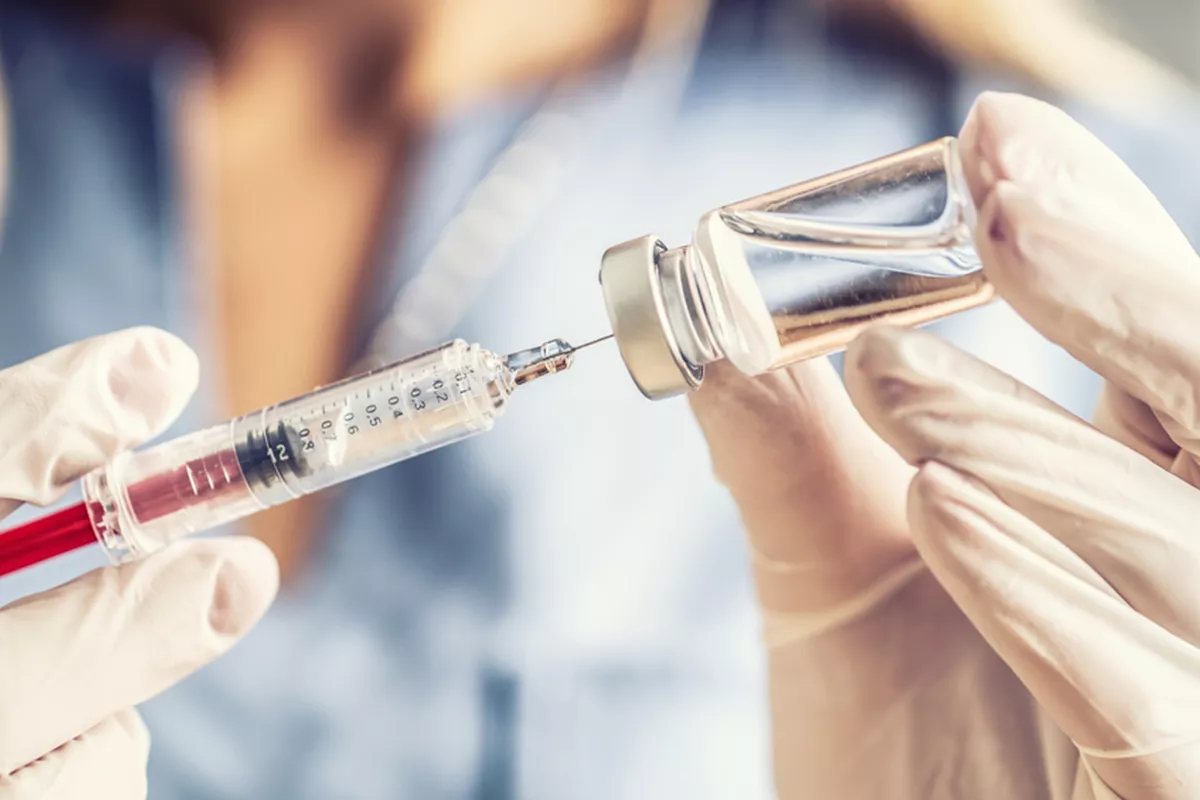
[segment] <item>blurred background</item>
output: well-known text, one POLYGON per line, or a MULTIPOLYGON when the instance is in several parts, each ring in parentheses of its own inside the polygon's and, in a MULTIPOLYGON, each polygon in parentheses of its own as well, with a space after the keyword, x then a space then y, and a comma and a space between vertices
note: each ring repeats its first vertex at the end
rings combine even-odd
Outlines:
MULTIPOLYGON (((203 386, 175 434, 297 394, 344 375, 374 353, 398 356, 458 335, 504 353, 557 336, 580 341, 608 331, 596 274, 605 247, 647 232, 681 245, 699 214, 715 206, 956 132, 974 96, 986 87, 1021 90, 1065 105, 1132 165, 1194 238, 1200 218, 1200 127, 1191 86, 1200 76, 1200 2, 1174 0, 0 0, 6 199, 0 254, 0 364, 8 365, 70 341, 130 325, 153 324, 179 333, 201 353, 203 386)), ((640 398, 612 346, 582 355, 573 373, 530 388, 491 435, 367 476, 347 488, 258 515, 244 527, 277 551, 287 584, 275 609, 235 651, 142 709, 152 732, 151 795, 166 800, 201 798, 765 798, 771 796, 765 689, 751 589, 735 511, 709 474, 706 450, 682 399, 653 405, 640 398)), ((998 304, 943 323, 939 330, 1080 413, 1089 413, 1099 382, 998 304)), ((0 581, 0 602, 62 581, 99 563, 85 551, 0 581)))

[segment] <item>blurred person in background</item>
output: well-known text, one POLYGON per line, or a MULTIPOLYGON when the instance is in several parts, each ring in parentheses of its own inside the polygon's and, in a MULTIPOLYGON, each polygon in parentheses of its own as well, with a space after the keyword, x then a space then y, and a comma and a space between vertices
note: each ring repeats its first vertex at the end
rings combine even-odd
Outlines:
MULTIPOLYGON (((378 322, 393 357, 457 334, 499 350, 602 333, 606 323, 594 275, 603 248, 651 229, 682 242, 698 214, 716 205, 956 131, 968 90, 958 66, 977 62, 1034 80, 1106 109, 1142 113, 1174 103, 1181 91, 1172 73, 1056 4, 932 2, 601 2, 152 3, 63 1, 55 5, 9 2, 0 9, 0 36, 10 133, 6 217, 1 251, 0 354, 10 364, 66 342, 133 324, 158 324, 200 347, 205 394, 176 432, 259 407, 339 378, 373 343, 378 322)), ((277 552, 286 582, 284 596, 251 636, 229 656, 143 708, 156 741, 150 766, 155 797, 536 797, 767 796, 767 724, 754 604, 734 508, 711 480, 702 439, 680 406, 644 403, 611 350, 529 396, 490 436, 368 476, 337 494, 306 499, 256 516, 245 527, 277 552)), ((989 310, 946 329, 1073 407, 1088 403, 1093 384, 1035 343, 1002 311, 989 310)), ((1195 157, 1114 122, 1109 134, 1172 206, 1191 200, 1195 157)), ((90 565, 85 554, 11 578, 0 588, 16 597, 90 565)))

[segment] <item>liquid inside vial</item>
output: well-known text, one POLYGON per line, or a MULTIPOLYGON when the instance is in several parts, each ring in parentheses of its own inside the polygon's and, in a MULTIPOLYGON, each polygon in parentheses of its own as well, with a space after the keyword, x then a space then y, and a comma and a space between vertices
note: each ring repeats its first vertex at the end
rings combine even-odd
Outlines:
POLYGON ((842 349, 867 324, 884 321, 910 326, 979 304, 992 296, 972 241, 975 213, 958 158, 956 140, 946 139, 717 210, 703 217, 688 257, 696 259, 711 301, 713 322, 727 358, 752 375, 784 364, 842 349))

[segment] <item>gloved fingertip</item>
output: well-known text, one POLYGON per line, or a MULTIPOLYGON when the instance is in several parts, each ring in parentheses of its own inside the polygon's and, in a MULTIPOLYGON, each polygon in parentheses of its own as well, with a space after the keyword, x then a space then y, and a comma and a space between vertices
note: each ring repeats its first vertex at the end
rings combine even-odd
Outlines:
POLYGON ((937 337, 924 331, 888 326, 874 326, 861 333, 847 349, 845 363, 845 382, 852 401, 869 422, 881 411, 900 407, 907 404, 913 397, 926 391, 930 382, 940 381, 953 372, 956 351, 937 337))
POLYGON ((1020 409, 1023 414, 1052 408, 1052 404, 1010 376, 964 352, 934 334, 925 331, 881 326, 865 330, 848 348, 845 364, 846 386, 853 404, 872 429, 910 464, 917 466, 952 451, 973 452, 971 425, 996 409, 1020 409))
POLYGON ((997 92, 985 92, 976 99, 959 134, 959 153, 964 173, 974 201, 977 206, 982 205, 998 177, 991 155, 994 144, 992 133, 994 126, 992 117, 1003 112, 1003 106, 1010 101, 1008 96, 997 92))
POLYGON ((869 412, 901 413, 913 402, 926 400, 936 394, 961 398, 964 403, 977 403, 982 393, 999 398, 1015 398, 1042 408, 1056 408, 1050 402, 1009 375, 967 353, 935 334, 922 330, 880 326, 865 331, 848 347, 845 372, 847 388, 856 407, 870 420, 869 412))
POLYGON ((978 552, 987 550, 978 540, 980 536, 996 539, 1002 527, 993 518, 995 510, 1003 505, 993 492, 981 482, 942 462, 930 460, 921 465, 910 485, 908 495, 908 514, 914 543, 922 557, 944 583, 949 573, 960 573, 965 567, 968 571, 975 566, 973 559, 978 552))
POLYGON ((156 328, 142 327, 125 331, 110 361, 108 373, 108 389, 119 407, 131 414, 140 416, 151 435, 160 432, 178 417, 196 389, 199 378, 199 362, 195 352, 178 337, 156 328))
POLYGON ((113 714, 113 720, 128 736, 131 741, 138 744, 142 749, 148 753, 150 738, 150 732, 144 721, 134 708, 128 708, 113 714))
POLYGON ((271 550, 259 540, 248 537, 233 537, 211 542, 216 547, 220 562, 213 582, 211 603, 208 614, 208 621, 215 633, 226 637, 237 638, 245 634, 264 615, 276 596, 279 585, 279 571, 278 564, 271 550))
MULTIPOLYGON (((202 611, 201 628, 215 635, 215 641, 203 636, 211 644, 198 656, 206 660, 223 651, 233 640, 243 635, 262 617, 276 596, 279 585, 278 563, 270 549, 259 540, 245 535, 180 541, 140 562, 121 567, 127 578, 138 581, 137 598, 153 595, 156 602, 186 614, 189 621, 196 620, 195 612, 202 611)), ((194 637, 200 632, 190 627, 186 637, 194 637)))
MULTIPOLYGON (((1038 99, 1014 93, 985 92, 977 98, 960 133, 960 155, 977 203, 981 204, 993 184, 1006 179, 1031 187, 1079 177, 1082 168, 1106 149, 1085 127, 1060 108, 1038 99)), ((1113 160, 1110 154, 1099 158, 1105 162, 1113 160)))
POLYGON ((1057 174, 1064 164, 1060 151, 1076 145, 1075 139, 1081 137, 1092 139, 1090 133, 1059 108, 1040 100, 1020 94, 990 91, 982 93, 976 100, 959 134, 960 153, 963 169, 977 206, 981 206, 996 184, 1004 180, 1030 181, 1034 183, 1057 174))
POLYGON ((981 485, 974 483, 959 471, 938 461, 928 461, 923 464, 914 477, 909 489, 910 509, 925 511, 944 508, 948 501, 961 499, 965 491, 981 488, 981 485))

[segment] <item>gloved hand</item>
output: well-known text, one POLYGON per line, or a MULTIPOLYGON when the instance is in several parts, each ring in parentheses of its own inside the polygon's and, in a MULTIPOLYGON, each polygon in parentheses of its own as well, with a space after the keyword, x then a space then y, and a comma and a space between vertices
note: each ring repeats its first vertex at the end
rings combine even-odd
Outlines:
MULTIPOLYGON (((240 537, 180 543, 140 563, 97 570, 63 586, 0 609, 0 800, 123 800, 146 797, 147 731, 133 708, 228 649, 264 613, 277 591, 277 569, 270 551, 258 541, 240 537)), ((73 479, 118 453, 160 433, 180 412, 197 383, 196 357, 182 342, 156 329, 134 329, 70 345, 0 373, 0 498, 0 516, 25 501, 42 504, 54 500, 73 479)))
POLYGON ((881 328, 864 334, 846 353, 846 382, 855 412, 827 363, 811 363, 754 381, 717 370, 692 403, 709 440, 716 473, 732 489, 748 527, 769 650, 777 783, 781 798, 1159 799, 1200 798, 1200 466, 1200 265, 1191 247, 1153 197, 1116 157, 1064 114, 1039 102, 1014 96, 982 96, 962 133, 963 159, 980 212, 977 247, 998 293, 1043 334, 1109 380, 1094 427, 928 333, 881 328))

